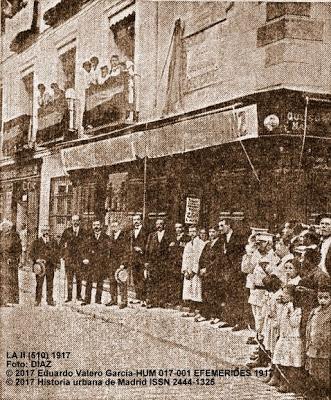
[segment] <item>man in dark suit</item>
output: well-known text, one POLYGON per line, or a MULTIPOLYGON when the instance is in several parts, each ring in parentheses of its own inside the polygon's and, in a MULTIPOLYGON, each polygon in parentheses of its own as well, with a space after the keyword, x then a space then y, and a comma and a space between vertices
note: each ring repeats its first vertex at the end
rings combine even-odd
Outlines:
POLYGON ((117 283, 115 277, 115 272, 120 266, 124 264, 126 255, 126 242, 124 233, 121 229, 119 222, 115 221, 111 223, 110 240, 110 254, 109 273, 110 287, 111 301, 105 305, 109 306, 116 305, 118 296, 117 287, 117 283))
POLYGON ((147 271, 147 307, 158 306, 163 307, 167 301, 169 303, 168 282, 170 269, 169 268, 169 250, 170 238, 168 233, 165 229, 164 219, 158 219, 156 222, 156 231, 149 235, 146 247, 146 264, 145 264, 147 271))
POLYGON ((66 302, 70 302, 72 298, 73 281, 74 275, 76 280, 77 296, 77 300, 82 301, 81 292, 81 285, 83 277, 83 272, 82 257, 86 233, 80 226, 80 217, 77 215, 72 215, 72 226, 64 230, 60 242, 61 254, 65 261, 65 267, 68 285, 68 294, 66 302))
MULTIPOLYGON (((245 282, 245 277, 241 270, 241 263, 245 250, 245 242, 241 236, 234 232, 231 226, 231 221, 228 219, 222 219, 219 223, 220 238, 223 244, 223 252, 221 261, 223 274, 223 287, 225 298, 225 314, 226 322, 236 331, 240 330, 244 328, 244 320, 245 282)), ((225 327, 224 325, 220 327, 225 327)))
POLYGON ((190 241, 190 237, 186 234, 185 235, 183 224, 179 223, 175 223, 175 232, 173 236, 169 245, 169 272, 167 289, 169 296, 169 302, 174 305, 179 306, 182 302, 182 284, 183 280, 181 272, 182 264, 183 253, 186 243, 190 241))
POLYGON ((81 306, 84 306, 91 303, 92 282, 97 282, 97 287, 95 299, 95 304, 101 304, 101 299, 103 286, 103 282, 106 278, 108 274, 109 263, 110 259, 110 238, 106 233, 102 231, 101 222, 97 220, 93 222, 92 231, 86 238, 83 259, 83 263, 86 268, 86 290, 85 299, 81 306))
POLYGON ((45 275, 40 276, 36 274, 36 300, 35 305, 39 306, 41 301, 43 284, 46 275, 47 295, 47 301, 48 305, 53 306, 55 305, 53 298, 53 287, 54 271, 56 267, 57 263, 59 263, 60 256, 59 247, 56 241, 49 237, 49 226, 44 226, 41 230, 41 237, 37 238, 32 244, 30 253, 30 257, 34 263, 38 260, 45 260, 45 275))
POLYGON ((133 224, 133 228, 128 232, 127 239, 127 264, 129 267, 129 269, 132 273, 132 277, 136 295, 136 301, 138 302, 142 301, 143 306, 146 298, 146 293, 144 273, 145 253, 146 245, 148 236, 146 231, 142 224, 142 220, 140 214, 134 215, 132 220, 133 224))
POLYGON ((197 322, 201 322, 205 320, 210 320, 214 323, 218 323, 221 317, 222 309, 221 305, 223 300, 222 280, 221 261, 223 253, 223 243, 219 237, 218 228, 213 227, 209 229, 209 241, 205 246, 200 257, 199 264, 200 273, 202 276, 202 284, 203 304, 201 312, 201 317, 197 318, 197 322))

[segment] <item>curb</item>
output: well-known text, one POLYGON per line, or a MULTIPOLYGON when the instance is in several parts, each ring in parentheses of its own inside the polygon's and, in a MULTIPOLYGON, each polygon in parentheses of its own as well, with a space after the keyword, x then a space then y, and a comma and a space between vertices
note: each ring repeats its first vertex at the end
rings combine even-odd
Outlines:
POLYGON ((155 309, 149 310, 133 307, 129 307, 123 311, 113 307, 109 308, 100 308, 96 310, 92 304, 92 309, 88 306, 81 307, 80 305, 70 304, 65 304, 73 311, 107 323, 112 323, 126 327, 128 330, 141 333, 150 337, 179 347, 201 355, 223 365, 230 367, 248 369, 245 365, 252 350, 252 346, 246 344, 247 339, 250 334, 248 330, 234 333, 230 330, 213 328, 210 324, 200 323, 195 323, 190 319, 181 319, 178 311, 165 309, 155 309))

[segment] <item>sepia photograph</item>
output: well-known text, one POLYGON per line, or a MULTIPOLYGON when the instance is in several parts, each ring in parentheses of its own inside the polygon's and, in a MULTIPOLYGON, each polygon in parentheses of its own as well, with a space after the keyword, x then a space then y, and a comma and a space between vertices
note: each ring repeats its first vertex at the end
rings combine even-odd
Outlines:
POLYGON ((0 45, 0 400, 330 400, 331 352, 331 1, 115 0, 1 0, 0 45))

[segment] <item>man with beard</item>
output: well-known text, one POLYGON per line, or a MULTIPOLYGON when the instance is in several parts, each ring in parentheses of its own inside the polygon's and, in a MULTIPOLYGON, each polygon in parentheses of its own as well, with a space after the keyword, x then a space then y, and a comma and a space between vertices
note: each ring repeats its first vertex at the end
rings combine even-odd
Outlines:
POLYGON ((169 272, 168 289, 170 303, 176 306, 180 306, 182 302, 182 280, 181 271, 183 254, 184 248, 186 244, 190 239, 188 235, 184 233, 184 229, 183 224, 179 223, 175 223, 175 233, 169 245, 169 266, 170 270, 169 272))
POLYGON ((21 242, 18 234, 14 231, 12 222, 8 220, 4 220, 1 224, 0 239, 0 306, 8 306, 8 303, 19 303, 18 269, 21 252, 21 242))
POLYGON ((81 294, 83 265, 82 262, 82 256, 86 234, 84 230, 80 226, 80 217, 77 215, 73 215, 71 220, 72 222, 72 226, 64 230, 60 242, 60 246, 63 257, 65 261, 65 265, 68 287, 68 294, 66 302, 72 301, 73 278, 75 276, 77 292, 77 300, 82 301, 81 294))
POLYGON ((169 294, 167 290, 167 286, 169 277, 169 267, 168 263, 169 257, 169 249, 170 239, 168 233, 165 229, 164 219, 156 219, 156 231, 151 233, 148 238, 146 248, 146 262, 145 266, 147 274, 146 286, 147 292, 147 307, 150 308, 154 306, 158 306, 163 307, 167 301, 169 303, 169 294))
POLYGON ((233 230, 229 219, 222 219, 219 223, 220 238, 223 244, 222 264, 224 292, 225 310, 225 317, 227 324, 219 327, 222 328, 230 325, 233 327, 232 331, 236 331, 244 329, 244 319, 243 321, 245 295, 244 288, 244 275, 241 271, 241 262, 245 248, 243 238, 233 230))
POLYGON ((36 275, 36 279, 37 283, 36 288, 36 298, 35 305, 39 306, 41 302, 43 283, 46 275, 47 295, 47 305, 54 306, 55 304, 53 300, 53 287, 54 273, 55 269, 60 257, 58 245, 56 241, 49 236, 49 226, 43 226, 41 230, 41 237, 37 238, 33 243, 30 253, 30 257, 34 263, 40 260, 44 260, 45 270, 45 274, 40 275, 36 275))
POLYGON ((131 272, 132 270, 132 278, 136 296, 135 302, 139 303, 141 300, 143 306, 145 306, 146 294, 145 279, 144 274, 145 252, 148 235, 143 226, 141 216, 140 214, 137 214, 132 217, 133 228, 129 231, 127 239, 127 250, 128 248, 127 263, 131 272))
POLYGON ((106 278, 108 274, 108 268, 110 256, 110 238, 106 233, 102 231, 100 220, 95 220, 92 225, 92 233, 86 237, 83 259, 83 263, 86 268, 86 288, 85 301, 80 305, 84 306, 91 303, 92 282, 97 282, 95 301, 96 304, 101 304, 101 299, 103 287, 103 282, 106 278))

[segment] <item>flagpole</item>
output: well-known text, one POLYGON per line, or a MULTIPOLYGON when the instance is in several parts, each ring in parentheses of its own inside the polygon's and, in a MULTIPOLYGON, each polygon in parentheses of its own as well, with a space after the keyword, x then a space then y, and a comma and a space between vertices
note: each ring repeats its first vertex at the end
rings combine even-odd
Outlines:
POLYGON ((145 220, 146 212, 146 206, 147 188, 147 155, 145 155, 144 160, 144 166, 143 183, 143 216, 142 214, 143 221, 145 220))
POLYGON ((300 154, 299 165, 298 170, 300 171, 302 163, 303 156, 306 139, 307 129, 307 122, 308 108, 309 98, 307 95, 305 99, 306 100, 304 118, 304 128, 302 145, 300 154))
MULTIPOLYGON (((261 183, 260 179, 248 153, 243 143, 239 132, 235 132, 237 137, 238 135, 239 137, 239 141, 246 157, 254 175, 259 183, 261 183)), ((232 105, 232 111, 234 124, 236 123, 235 106, 236 105, 232 105)), ((235 126, 237 126, 236 124, 235 126)))

